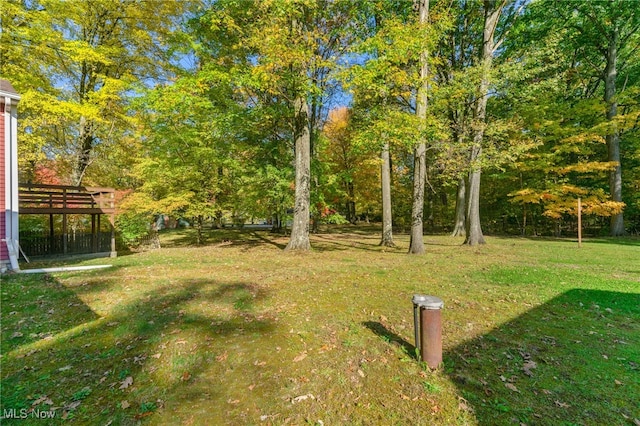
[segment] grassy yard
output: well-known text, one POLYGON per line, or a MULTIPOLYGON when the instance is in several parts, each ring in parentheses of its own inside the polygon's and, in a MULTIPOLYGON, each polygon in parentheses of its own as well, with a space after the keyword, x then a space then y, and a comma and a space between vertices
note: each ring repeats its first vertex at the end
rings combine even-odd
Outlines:
MULTIPOLYGON (((335 424, 640 425, 640 240, 589 240, 579 249, 574 241, 488 238, 488 245, 477 248, 462 247, 461 240, 442 236, 426 236, 426 256, 407 256, 408 237, 396 235, 398 249, 379 248, 378 235, 360 227, 312 236, 313 252, 301 254, 281 251, 288 239, 260 231, 212 231, 205 247, 191 247, 188 230, 164 235, 162 249, 110 259, 113 268, 88 272, 2 276, 1 403, 2 424, 182 424, 186 425, 251 424, 268 425, 335 424), (433 373, 415 359, 411 298, 414 293, 436 294, 446 302, 443 312, 444 366, 433 373), (55 419, 38 419, 54 410, 55 419), (8 419, 23 415, 25 420, 8 419)), ((81 264, 98 264, 106 261, 92 260, 81 264)))

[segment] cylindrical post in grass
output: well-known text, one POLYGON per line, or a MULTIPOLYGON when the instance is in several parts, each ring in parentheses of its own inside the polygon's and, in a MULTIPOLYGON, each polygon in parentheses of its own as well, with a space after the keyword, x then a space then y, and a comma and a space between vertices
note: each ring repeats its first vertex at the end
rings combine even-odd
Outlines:
POLYGON ((415 349, 420 350, 420 307, 423 302, 427 301, 429 296, 420 294, 415 294, 412 299, 413 306, 414 320, 415 349))
POLYGON ((442 362, 442 326, 441 313, 444 303, 440 298, 433 296, 426 296, 425 300, 421 301, 420 306, 420 352, 422 361, 426 363, 429 368, 434 369, 438 367, 442 362))

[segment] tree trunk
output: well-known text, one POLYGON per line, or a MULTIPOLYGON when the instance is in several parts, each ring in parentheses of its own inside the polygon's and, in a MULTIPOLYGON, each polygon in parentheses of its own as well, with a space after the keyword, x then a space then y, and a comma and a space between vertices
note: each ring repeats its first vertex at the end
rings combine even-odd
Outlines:
MULTIPOLYGON (((610 124, 606 140, 608 151, 608 161, 617 163, 617 167, 609 172, 609 180, 611 199, 616 202, 622 202, 622 174, 620 160, 620 141, 619 132, 615 120, 617 113, 616 86, 617 66, 617 47, 619 35, 617 26, 614 27, 607 54, 607 64, 605 74, 605 95, 604 99, 608 108, 607 113, 607 119, 610 124)), ((611 236, 620 236, 625 234, 623 214, 622 212, 611 217, 610 230, 611 236)))
POLYGON ((86 171, 91 161, 91 153, 93 146, 94 136, 91 123, 87 121, 86 117, 81 117, 80 122, 80 127, 78 139, 78 151, 74 160, 72 171, 72 181, 74 185, 81 186, 86 171))
POLYGON ((203 217, 204 216, 200 215, 194 218, 193 217, 196 230, 196 244, 198 245, 202 245, 204 241, 203 236, 203 217))
POLYGON ((347 212, 347 219, 351 224, 355 224, 356 220, 356 213, 355 194, 355 190, 353 182, 349 181, 346 185, 347 193, 348 200, 346 204, 347 212))
MULTIPOLYGON (((421 254, 425 252, 423 240, 423 221, 424 199, 426 172, 426 141, 420 140, 418 145, 415 149, 414 156, 413 198, 411 228, 409 254, 421 254)), ((426 122, 426 117, 428 105, 428 51, 422 51, 420 58, 420 88, 419 86, 416 102, 416 114, 421 124, 426 122)), ((429 14, 429 0, 420 0, 419 9, 419 18, 421 25, 427 25, 429 14)))
POLYGON ((282 222, 280 213, 276 213, 272 215, 272 225, 271 232, 274 233, 280 233, 282 230, 282 222))
POLYGON ((471 155, 471 169, 469 176, 467 215, 466 222, 466 237, 465 244, 472 246, 485 243, 481 227, 479 209, 480 193, 482 142, 483 144, 486 116, 486 109, 488 94, 489 82, 493 53, 495 47, 494 36, 504 2, 499 4, 494 0, 485 0, 484 5, 485 15, 484 19, 482 60, 482 73, 475 113, 475 125, 471 155))
POLYGON ((308 108, 307 101, 301 97, 297 97, 294 102, 295 118, 294 126, 295 132, 295 199, 294 212, 290 240, 285 250, 310 250, 309 229, 310 195, 310 139, 308 108))
MULTIPOLYGON (((467 203, 466 232, 466 238, 464 244, 471 245, 485 244, 480 221, 479 208, 481 171, 478 165, 469 174, 469 179, 467 203)), ((482 146, 474 146, 472 150, 471 161, 474 168, 473 164, 481 156, 482 150, 482 146)))
POLYGON ((459 180, 457 192, 456 202, 455 221, 455 225, 451 236, 455 237, 458 236, 466 236, 466 182, 465 178, 460 178, 459 180))
POLYGON ((320 213, 311 213, 311 228, 310 232, 314 234, 320 233, 319 232, 320 213))
POLYGON ((391 166, 389 148, 389 143, 385 142, 382 149, 381 156, 382 161, 381 170, 382 207, 383 213, 382 238, 380 244, 382 246, 395 247, 392 231, 392 215, 391 192, 391 166))

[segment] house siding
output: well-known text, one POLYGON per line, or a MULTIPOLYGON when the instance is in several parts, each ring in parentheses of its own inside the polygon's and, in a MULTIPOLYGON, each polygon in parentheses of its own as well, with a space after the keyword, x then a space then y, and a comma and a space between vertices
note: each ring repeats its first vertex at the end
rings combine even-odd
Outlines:
MULTIPOLYGON (((6 237, 6 217, 5 210, 6 212, 5 187, 5 174, 6 170, 5 165, 5 105, 3 101, 0 105, 0 240, 4 240, 6 237)), ((8 262, 9 258, 6 244, 2 241, 0 241, 0 265, 4 263, 8 262)))

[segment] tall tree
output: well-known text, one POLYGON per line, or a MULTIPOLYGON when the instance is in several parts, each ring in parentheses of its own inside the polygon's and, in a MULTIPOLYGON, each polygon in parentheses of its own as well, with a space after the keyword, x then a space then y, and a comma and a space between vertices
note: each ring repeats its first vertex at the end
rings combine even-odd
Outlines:
MULTIPOLYGON (((330 172, 335 178, 339 187, 339 210, 344 212, 348 222, 355 223, 356 219, 356 174, 362 166, 362 157, 359 153, 350 131, 351 114, 347 107, 343 107, 330 111, 328 120, 323 129, 323 134, 327 142, 321 154, 323 161, 327 163, 330 172)), ((326 194, 331 197, 336 194, 326 194)))
POLYGON ((385 140, 381 152, 381 183, 382 205, 382 235, 380 243, 381 246, 392 247, 396 246, 393 240, 393 224, 392 209, 391 186, 391 165, 390 148, 389 143, 385 140))
MULTIPOLYGON (((384 20, 391 17, 393 23, 402 12, 389 3, 372 1, 364 3, 363 13, 360 17, 362 29, 359 33, 361 41, 355 44, 354 49, 357 55, 365 55, 369 57, 365 64, 352 67, 348 85, 356 91, 356 110, 362 122, 360 128, 362 135, 369 134, 369 125, 378 120, 383 121, 385 116, 389 113, 400 96, 394 89, 399 80, 393 74, 402 74, 392 55, 388 55, 388 38, 392 35, 384 20), (392 106, 388 106, 390 98, 392 106)), ((380 128, 373 138, 374 143, 372 149, 380 152, 380 174, 382 217, 382 228, 380 245, 391 247, 395 246, 393 239, 393 221, 391 187, 391 170, 390 139, 384 128, 380 128)), ((367 140, 366 136, 360 140, 367 140)))
POLYGON ((371 136, 366 139, 375 145, 379 153, 388 141, 389 148, 398 147, 405 151, 413 151, 418 167, 408 166, 420 175, 414 180, 417 197, 411 197, 413 209, 410 220, 414 230, 421 235, 414 237, 410 252, 417 253, 425 251, 422 241, 422 223, 426 169, 425 159, 428 140, 434 139, 441 130, 441 123, 427 111, 428 59, 427 52, 432 49, 447 23, 446 16, 441 15, 436 25, 428 25, 428 2, 423 2, 418 7, 418 15, 410 7, 409 3, 396 3, 380 2, 393 7, 377 9, 368 22, 375 22, 373 29, 356 48, 359 54, 365 56, 366 62, 352 66, 349 83, 355 93, 355 114, 365 125, 361 134, 371 136))
POLYGON ((309 107, 306 99, 301 95, 297 95, 294 101, 294 128, 295 150, 295 185, 294 212, 290 240, 286 247, 286 250, 310 250, 309 231, 310 203, 311 165, 311 145, 309 107))
POLYGON ((527 185, 515 197, 533 208, 539 203, 546 215, 560 220, 568 202, 575 204, 576 190, 580 193, 589 210, 600 216, 611 216, 608 233, 619 236, 625 229, 621 207, 626 203, 625 214, 634 214, 632 176, 623 181, 622 169, 626 166, 633 175, 633 147, 637 132, 637 101, 635 101, 639 79, 640 51, 636 48, 640 42, 640 17, 632 2, 616 1, 595 1, 587 2, 546 0, 532 3, 520 23, 516 36, 506 47, 507 55, 516 58, 518 63, 530 62, 528 77, 521 93, 528 93, 531 87, 542 86, 540 90, 528 99, 528 112, 522 111, 529 134, 536 134, 545 142, 530 160, 524 169, 527 185))
MULTIPOLYGON (((424 253, 423 232, 423 218, 426 170, 426 141, 421 138, 417 143, 414 153, 413 203, 412 208, 409 254, 420 254, 424 253)), ((416 97, 416 114, 420 126, 426 126, 428 103, 429 77, 429 53, 426 48, 420 52, 419 65, 419 84, 416 97)), ((426 26, 429 21, 429 0, 420 0, 418 9, 419 19, 420 26, 426 26)))
POLYGON ((278 0, 271 2, 257 2, 255 6, 261 12, 251 27, 248 41, 256 55, 256 63, 252 72, 263 78, 254 80, 257 89, 273 96, 277 96, 289 103, 291 110, 291 132, 294 141, 295 165, 295 196, 292 228, 287 250, 306 250, 310 249, 309 234, 309 220, 311 212, 311 159, 322 124, 326 118, 327 107, 323 104, 336 61, 340 55, 343 32, 347 26, 349 9, 347 3, 331 1, 291 1, 278 0))
POLYGON ((465 244, 472 245, 485 244, 480 221, 480 190, 482 147, 485 133, 486 119, 486 111, 493 57, 496 47, 495 35, 502 10, 507 0, 484 0, 484 24, 482 49, 480 59, 481 74, 475 107, 475 125, 470 158, 471 170, 469 174, 469 184, 467 190, 467 202, 466 235, 465 244))
MULTIPOLYGON (((570 28, 569 39, 574 46, 577 60, 589 61, 594 58, 592 64, 594 76, 604 83, 603 99, 606 107, 606 119, 609 124, 606 134, 607 160, 618 165, 609 172, 609 186, 611 201, 622 202, 622 173, 620 139, 620 130, 617 122, 618 108, 618 85, 620 81, 620 72, 630 65, 633 55, 637 53, 637 46, 639 41, 640 17, 637 6, 634 2, 596 0, 588 2, 565 2, 553 1, 549 3, 567 28, 570 28)), ((610 232, 613 237, 625 234, 623 213, 612 215, 610 232)))
POLYGON ((435 54, 438 58, 434 71, 441 88, 439 102, 443 104, 441 108, 448 118, 451 135, 451 140, 439 150, 438 163, 448 176, 450 181, 457 182, 456 201, 453 236, 466 236, 466 189, 468 170, 469 143, 475 93, 475 75, 473 68, 477 61, 478 39, 482 31, 483 19, 480 3, 473 0, 459 0, 452 3, 450 12, 453 16, 453 24, 440 41, 435 54))
MULTIPOLYGON (((131 127, 125 109, 125 93, 136 83, 157 78, 170 67, 170 53, 166 43, 190 2, 141 2, 129 0, 87 0, 68 2, 58 0, 24 1, 12 1, 5 12, 13 14, 2 22, 10 23, 3 32, 3 46, 6 42, 13 55, 21 52, 33 62, 25 71, 34 78, 20 80, 17 86, 29 99, 22 108, 38 110, 45 103, 54 102, 48 109, 57 119, 46 122, 43 127, 30 130, 46 140, 49 153, 56 153, 69 161, 69 183, 81 184, 89 166, 96 158, 96 151, 112 144, 131 127)), ((24 74, 25 62, 3 62, 3 71, 13 75, 24 74)))

